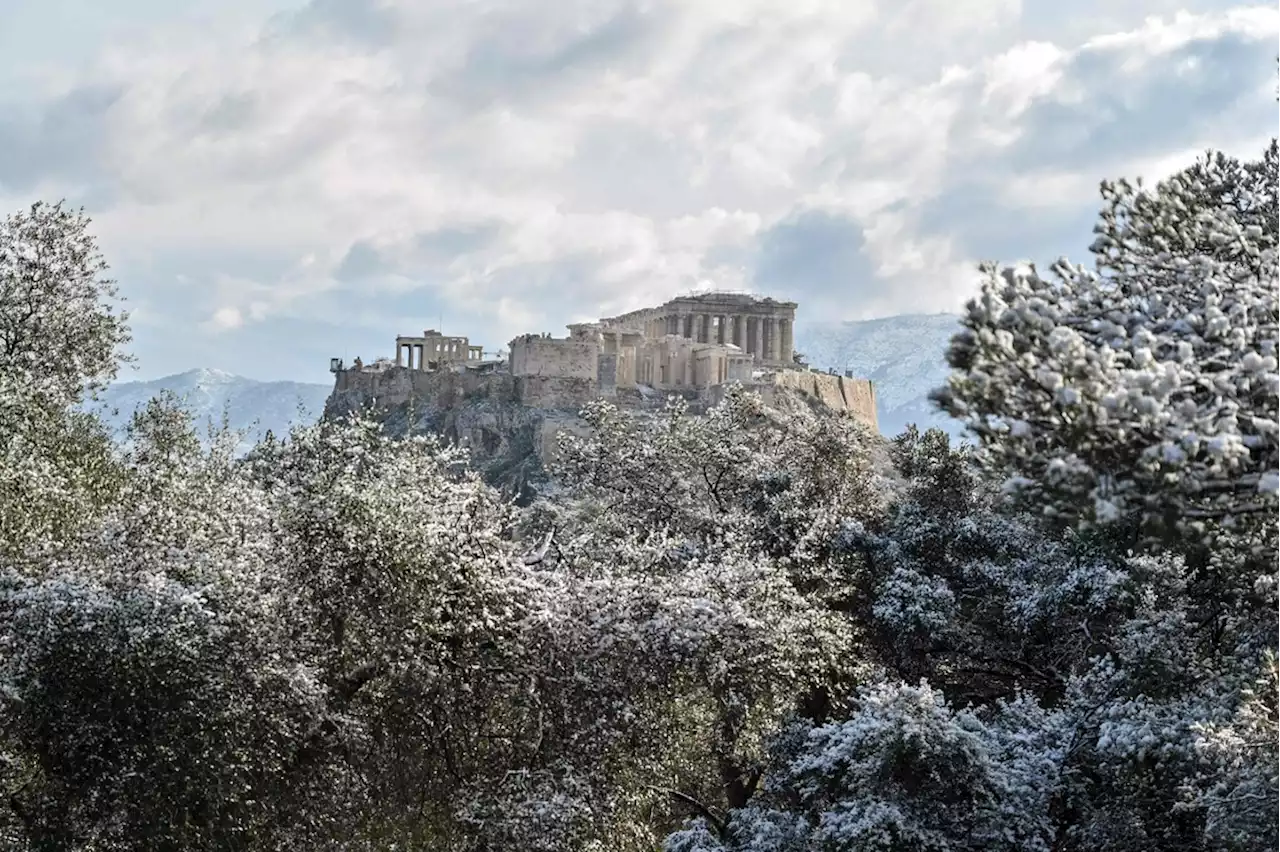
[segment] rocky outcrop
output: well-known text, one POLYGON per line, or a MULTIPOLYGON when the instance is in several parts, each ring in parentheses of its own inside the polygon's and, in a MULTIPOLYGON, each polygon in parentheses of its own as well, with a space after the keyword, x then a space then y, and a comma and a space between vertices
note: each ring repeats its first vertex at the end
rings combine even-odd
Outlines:
MULTIPOLYGON (((555 449, 557 433, 578 430, 583 426, 577 415, 583 403, 594 396, 593 387, 572 385, 547 387, 541 377, 513 377, 509 373, 469 368, 454 370, 426 371, 397 367, 338 371, 333 392, 326 403, 324 417, 333 419, 357 411, 371 411, 391 435, 435 433, 452 443, 468 447, 476 468, 488 482, 521 501, 531 498, 546 479, 545 469, 555 449)), ((782 410, 797 407, 851 413, 875 429, 874 395, 870 383, 833 375, 803 371, 781 371, 762 374, 752 388, 768 406, 782 410)), ((620 407, 640 412, 661 410, 670 394, 641 387, 615 390, 608 398, 620 407)), ((688 389, 683 395, 692 414, 700 414, 723 399, 725 385, 703 390, 688 389)))
POLYGON ((519 500, 528 499, 545 476, 546 421, 558 412, 524 406, 517 401, 515 383, 508 374, 446 371, 434 372, 394 368, 376 371, 346 371, 339 373, 335 388, 325 406, 325 418, 336 418, 358 411, 371 411, 391 435, 434 433, 451 443, 467 447, 478 472, 490 483, 519 500))

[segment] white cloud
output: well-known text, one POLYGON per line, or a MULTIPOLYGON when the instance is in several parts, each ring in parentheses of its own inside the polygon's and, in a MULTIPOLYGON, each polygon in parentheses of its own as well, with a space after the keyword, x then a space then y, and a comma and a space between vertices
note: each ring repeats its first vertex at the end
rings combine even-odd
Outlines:
MULTIPOLYGON (((63 78, 49 101, 93 90, 67 141, 45 114, 0 111, 0 198, 70 195, 88 202, 123 285, 157 312, 230 341, 279 324, 289 331, 254 339, 298 341, 350 325, 415 324, 443 312, 475 337, 497 345, 521 330, 554 330, 570 319, 627 310, 709 282, 728 287, 757 286, 761 253, 775 231, 811 210, 830 214, 823 240, 849 239, 856 249, 824 255, 851 266, 807 281, 772 278, 803 293, 824 318, 956 307, 971 285, 975 249, 965 237, 977 218, 1005 217, 1022 230, 1047 211, 1091 209, 1097 180, 1209 145, 1252 144, 1274 122, 1273 63, 1251 69, 1233 58, 1260 38, 1273 50, 1278 14, 1262 7, 1174 16, 1163 3, 1107 5, 1106 30, 1045 32, 1031 6, 987 0, 917 0, 902 4, 847 0, 484 2, 328 0, 273 17, 264 27, 112 46, 86 76, 63 78), (1246 102, 1224 104, 1197 81, 1249 86, 1264 94, 1246 102), (1179 104, 1159 82, 1181 73, 1189 101, 1179 104), (1158 117, 1193 128, 1183 140, 1156 128, 1158 117)), ((139 333, 139 350, 173 353, 184 341, 159 323, 139 333)), ((798 258, 804 244, 791 233, 785 258, 798 258)), ((247 347, 244 363, 273 360, 247 347)))
POLYGON ((238 309, 234 307, 221 307, 213 311, 209 321, 209 326, 216 331, 224 331, 236 328, 243 324, 243 317, 238 309))

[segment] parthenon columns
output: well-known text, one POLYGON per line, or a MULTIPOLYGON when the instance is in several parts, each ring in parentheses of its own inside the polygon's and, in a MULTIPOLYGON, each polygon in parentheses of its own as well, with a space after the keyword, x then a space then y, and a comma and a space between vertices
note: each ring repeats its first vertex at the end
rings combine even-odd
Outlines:
POLYGON ((669 313, 656 314, 642 326, 647 336, 660 337, 668 334, 683 337, 700 344, 734 345, 760 362, 779 364, 789 364, 794 350, 793 319, 783 311, 766 313, 754 307, 749 310, 735 311, 727 305, 708 304, 705 309, 698 305, 671 307, 669 313))

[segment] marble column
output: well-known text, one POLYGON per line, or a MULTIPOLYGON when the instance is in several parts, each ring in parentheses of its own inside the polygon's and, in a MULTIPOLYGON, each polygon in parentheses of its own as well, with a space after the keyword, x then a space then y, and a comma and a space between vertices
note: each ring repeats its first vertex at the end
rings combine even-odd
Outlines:
POLYGON ((793 329, 794 321, 790 318, 782 320, 782 331, 781 338, 783 351, 780 357, 789 364, 793 363, 794 349, 793 329))
POLYGON ((755 332, 753 342, 753 353, 758 361, 764 361, 766 357, 765 342, 765 317, 752 317, 752 322, 755 332))
POLYGON ((725 315, 720 315, 719 319, 719 323, 717 343, 723 345, 731 342, 730 340, 728 326, 728 317, 725 315))

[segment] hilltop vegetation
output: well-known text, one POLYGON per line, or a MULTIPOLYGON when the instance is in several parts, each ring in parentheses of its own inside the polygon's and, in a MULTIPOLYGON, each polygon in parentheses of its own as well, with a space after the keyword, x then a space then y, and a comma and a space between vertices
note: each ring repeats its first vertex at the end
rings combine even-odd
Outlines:
POLYGON ((951 373, 936 402, 970 429, 972 448, 912 427, 887 443, 846 417, 769 410, 743 392, 700 419, 673 403, 660 419, 635 420, 602 401, 586 407, 587 435, 563 437, 555 490, 519 509, 482 482, 461 451, 425 434, 394 438, 360 416, 301 427, 238 458, 234 433, 204 446, 176 400, 157 398, 132 418, 127 451, 80 404, 118 369, 128 331, 82 214, 41 204, 0 223, 0 846, 17 850, 669 850, 673 852, 814 852, 818 850, 1263 850, 1277 847, 1277 148, 1254 163, 1213 155, 1153 189, 1106 183, 1092 270, 1060 263, 1049 270, 988 268, 948 353, 951 373), (47 361, 40 351, 96 352, 96 358, 47 361))

